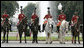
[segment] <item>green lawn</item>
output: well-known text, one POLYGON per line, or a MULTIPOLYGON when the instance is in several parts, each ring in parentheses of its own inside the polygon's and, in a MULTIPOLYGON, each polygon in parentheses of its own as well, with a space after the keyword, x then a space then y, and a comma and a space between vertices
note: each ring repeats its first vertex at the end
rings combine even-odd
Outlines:
MULTIPOLYGON (((46 40, 46 37, 38 37, 38 40, 46 40)), ((16 40, 16 37, 9 37, 8 40, 16 40)), ((65 40, 71 40, 71 37, 65 37, 65 40)), ((56 37, 52 37, 52 40, 58 40, 58 38, 56 37)), ((30 37, 26 37, 28 41, 29 39, 30 41, 30 37)), ((24 37, 22 37, 22 40, 24 40, 24 37)), ((80 40, 82 40, 82 37, 80 37, 80 40)), ((1 37, 1 41, 3 38, 4 37, 1 37)), ((31 39, 32 41, 32 36, 31 39)), ((78 41, 78 38, 77 39, 78 41)))

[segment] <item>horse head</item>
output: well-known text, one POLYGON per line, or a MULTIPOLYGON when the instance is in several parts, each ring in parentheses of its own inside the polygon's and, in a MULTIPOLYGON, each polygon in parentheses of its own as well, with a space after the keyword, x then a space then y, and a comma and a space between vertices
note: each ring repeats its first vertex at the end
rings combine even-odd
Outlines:
POLYGON ((39 18, 35 18, 34 23, 34 25, 38 25, 39 21, 39 18))
POLYGON ((65 28, 66 32, 68 31, 69 24, 70 23, 65 20, 63 20, 61 24, 62 27, 65 28))
POLYGON ((48 23, 49 27, 52 27, 53 21, 50 17, 48 20, 48 23))

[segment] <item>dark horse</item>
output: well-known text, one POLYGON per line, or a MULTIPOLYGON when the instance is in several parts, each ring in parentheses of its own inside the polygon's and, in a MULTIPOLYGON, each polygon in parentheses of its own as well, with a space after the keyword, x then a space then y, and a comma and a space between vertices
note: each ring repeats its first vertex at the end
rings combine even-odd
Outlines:
POLYGON ((31 24, 30 28, 33 34, 33 38, 32 42, 33 44, 36 40, 36 43, 38 43, 37 38, 38 30, 41 30, 38 28, 40 28, 38 24, 39 20, 39 18, 36 18, 34 22, 34 23, 31 24))
POLYGON ((9 30, 11 30, 11 29, 8 18, 6 18, 4 23, 1 27, 1 29, 3 32, 3 39, 2 43, 6 42, 5 41, 5 36, 7 32, 7 44, 8 42, 8 38, 9 30))
POLYGON ((22 41, 21 40, 23 31, 25 35, 24 34, 25 42, 26 44, 26 38, 27 26, 27 17, 23 18, 22 20, 17 27, 19 32, 20 42, 21 44, 22 41))
POLYGON ((80 36, 80 29, 79 31, 80 26, 80 22, 79 21, 81 20, 78 19, 77 23, 73 26, 71 26, 71 30, 73 38, 72 41, 73 44, 73 40, 76 45, 76 37, 78 37, 78 42, 80 45, 80 39, 79 34, 80 36))

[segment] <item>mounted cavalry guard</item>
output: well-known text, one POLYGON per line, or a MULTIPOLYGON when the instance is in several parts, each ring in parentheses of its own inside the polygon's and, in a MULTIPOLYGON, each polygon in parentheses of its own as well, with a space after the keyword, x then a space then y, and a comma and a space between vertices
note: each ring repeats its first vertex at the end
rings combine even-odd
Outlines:
POLYGON ((61 44, 63 42, 61 41, 65 39, 62 39, 62 32, 60 30, 60 26, 63 20, 66 20, 66 16, 63 11, 62 9, 60 16, 59 14, 58 17, 58 21, 57 26, 59 35, 58 36, 58 37, 60 41, 61 44))
POLYGON ((36 13, 36 7, 34 11, 34 12, 31 17, 31 22, 32 20, 31 26, 31 30, 33 34, 33 38, 32 43, 36 42, 37 43, 38 43, 37 38, 38 31, 38 27, 39 19, 38 21, 39 18, 36 13))
MULTIPOLYGON (((73 27, 73 26, 77 24, 75 23, 77 23, 79 18, 78 13, 79 12, 74 12, 74 14, 71 21, 71 27, 73 27)), ((72 34, 72 44, 74 40, 74 33, 73 33, 72 34)), ((73 30, 72 28, 72 32, 73 32, 73 30)))
POLYGON ((48 13, 49 14, 45 15, 44 20, 45 20, 43 24, 43 30, 41 31, 44 31, 45 29, 46 35, 46 44, 50 43, 51 45, 52 42, 51 35, 53 28, 53 24, 52 26, 53 20, 53 19, 50 13, 50 7, 46 8, 48 9, 48 13))
POLYGON ((21 11, 20 9, 21 12, 18 17, 19 21, 17 24, 17 27, 19 34, 20 39, 19 37, 20 41, 21 44, 22 42, 22 40, 21 40, 23 32, 24 32, 25 43, 28 43, 26 41, 27 29, 27 15, 26 17, 23 13, 22 6, 21 7, 21 11))
POLYGON ((2 22, 1 25, 3 29, 2 28, 3 32, 4 36, 3 34, 3 39, 2 43, 6 42, 5 41, 5 37, 7 31, 7 44, 8 42, 8 37, 9 29, 11 32, 11 25, 9 21, 10 19, 8 18, 10 18, 8 14, 6 14, 6 10, 5 9, 4 13, 1 18, 2 18, 2 22))
MULTIPOLYGON (((17 27, 21 21, 25 16, 23 13, 22 6, 21 7, 21 11, 20 9, 21 12, 18 16, 19 22, 18 20, 17 27)), ((16 37, 17 39, 18 37, 18 33, 16 37)))
MULTIPOLYGON (((50 13, 50 8, 48 6, 47 10, 48 8, 48 12, 47 16, 46 14, 44 18, 43 29, 42 31, 46 30, 45 29, 45 27, 48 21, 48 18, 52 18, 51 14, 50 13)), ((53 24, 52 27, 53 29, 53 24)))

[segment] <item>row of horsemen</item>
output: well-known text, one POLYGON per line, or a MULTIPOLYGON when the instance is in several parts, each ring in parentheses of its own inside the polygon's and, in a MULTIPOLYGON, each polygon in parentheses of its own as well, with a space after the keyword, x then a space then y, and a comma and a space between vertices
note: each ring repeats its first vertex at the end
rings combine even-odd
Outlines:
MULTIPOLYGON (((69 25, 69 23, 67 23, 67 21, 66 21, 66 16, 63 11, 60 12, 62 14, 58 15, 58 22, 56 26, 57 26, 57 28, 60 36, 59 36, 60 38, 59 40, 60 40, 60 42, 61 44, 65 44, 65 40, 64 37, 65 37, 65 32, 67 32, 68 31, 68 25, 69 25), (64 26, 65 26, 65 27, 64 26), (67 27, 66 26, 67 26, 67 27)), ((44 32, 45 29, 45 32, 47 32, 46 35, 48 36, 46 37, 46 44, 49 42, 51 44, 52 43, 52 40, 51 40, 51 33, 53 28, 52 22, 53 23, 53 18, 52 18, 52 15, 50 14, 50 8, 48 7, 48 14, 47 15, 45 15, 44 19, 45 20, 43 24, 43 30, 42 30, 44 32), (51 25, 48 27, 48 25, 51 25), (51 27, 50 29, 49 27, 51 27), (49 29, 48 29, 49 28, 49 29)), ((35 28, 32 28, 37 26, 39 22, 37 21, 37 23, 35 22, 35 19, 38 19, 39 18, 38 15, 36 14, 36 7, 34 11, 34 14, 31 16, 31 21, 33 22, 31 24, 32 27, 31 27, 31 31, 33 32, 33 40, 32 41, 33 44, 36 41, 36 43, 38 43, 38 41, 37 41, 37 35, 38 33, 35 33, 34 31, 32 31, 33 30, 35 29, 36 30, 35 28)), ((72 27, 74 27, 74 25, 76 25, 78 23, 78 19, 79 19, 78 12, 75 12, 74 14, 71 21, 71 24, 70 24, 72 27)), ((19 14, 18 19, 19 19, 19 22, 17 23, 17 26, 20 26, 20 24, 22 21, 26 16, 23 14, 23 11, 21 6, 21 14, 19 14)), ((1 24, 3 28, 4 23, 6 19, 9 19, 10 18, 8 14, 6 14, 6 10, 2 16, 3 20, 1 24)), ((74 33, 72 33, 72 44, 73 42, 76 43, 76 40, 74 40, 74 33), (74 41, 75 41, 75 42, 74 41)), ((3 40, 2 43, 4 43, 5 42, 5 35, 3 36, 3 40)), ((19 30, 20 31, 19 33, 19 36, 21 37, 20 34, 21 31, 20 30, 22 29, 19 30)), ((26 43, 26 37, 25 37, 25 43, 26 43)), ((21 43, 21 38, 20 38, 20 43, 21 43)), ((81 42, 78 39, 79 43, 81 42)), ((8 39, 7 39, 7 43, 8 43, 8 39)), ((38 32, 38 31, 35 31, 38 32)), ((11 26, 9 25, 9 26, 11 26)), ((21 28, 21 27, 20 27, 21 28)), ((25 32, 25 31, 24 31, 25 32)), ((74 32, 74 31, 73 31, 74 32)), ((8 37, 8 36, 7 36, 8 37)))

